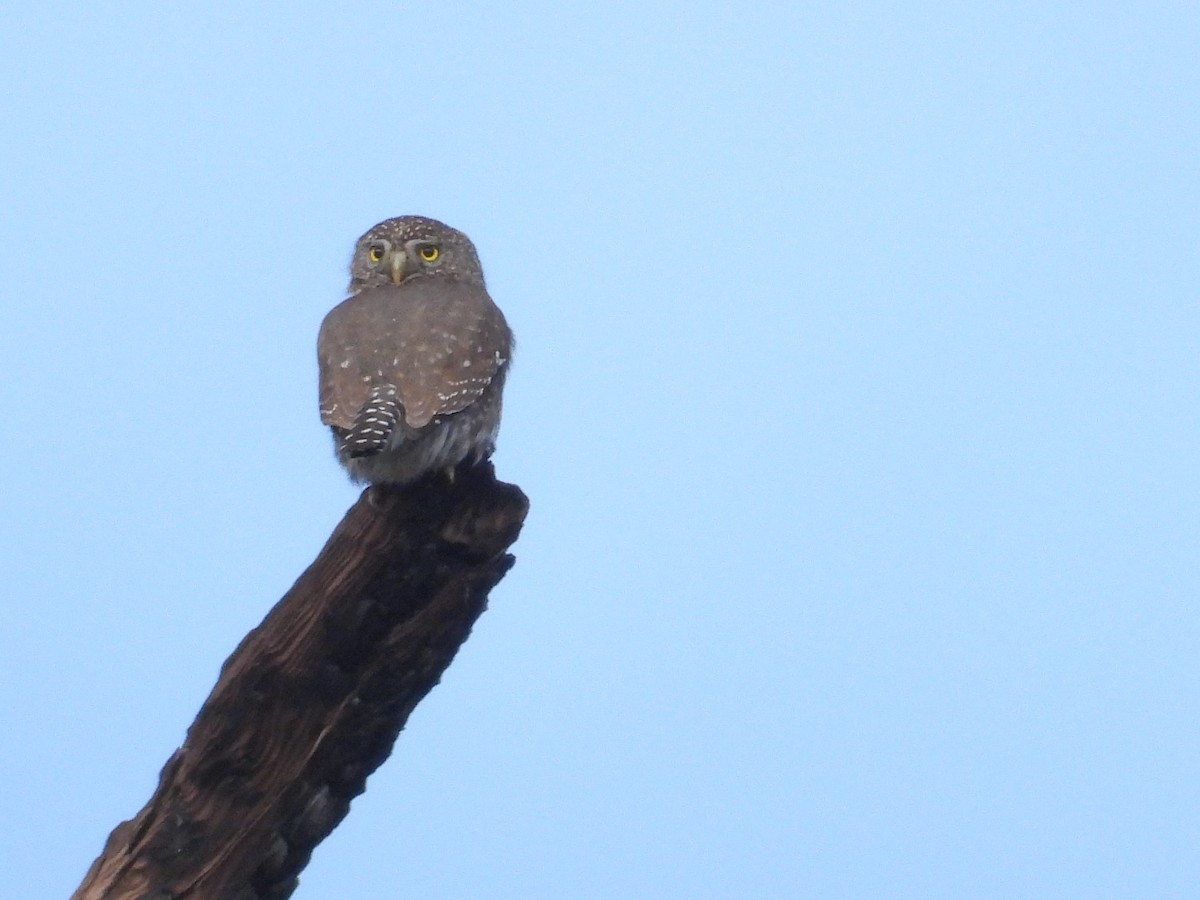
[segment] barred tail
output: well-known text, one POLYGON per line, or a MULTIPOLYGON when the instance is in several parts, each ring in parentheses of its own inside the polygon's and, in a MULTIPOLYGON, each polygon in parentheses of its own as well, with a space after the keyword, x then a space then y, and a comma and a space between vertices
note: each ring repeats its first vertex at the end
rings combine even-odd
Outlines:
POLYGON ((341 452, 352 459, 376 455, 386 449, 402 413, 401 405, 396 396, 397 392, 394 386, 386 384, 374 387, 367 401, 357 415, 352 426, 341 440, 341 452))

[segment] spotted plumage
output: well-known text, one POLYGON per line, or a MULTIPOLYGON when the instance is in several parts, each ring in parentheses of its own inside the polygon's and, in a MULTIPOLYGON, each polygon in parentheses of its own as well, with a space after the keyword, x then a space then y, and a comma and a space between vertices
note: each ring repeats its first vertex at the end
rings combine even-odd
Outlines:
POLYGON ((476 249, 464 234, 430 218, 407 216, 388 220, 372 228, 358 241, 351 264, 350 296, 324 318, 318 341, 321 420, 332 429, 338 459, 357 482, 404 484, 432 471, 451 469, 465 459, 483 459, 491 454, 500 422, 501 394, 513 347, 511 331, 487 292, 476 249))
POLYGON ((369 457, 385 450, 402 411, 397 400, 397 389, 390 384, 380 384, 372 388, 366 403, 356 416, 350 430, 340 437, 340 451, 350 458, 369 457))

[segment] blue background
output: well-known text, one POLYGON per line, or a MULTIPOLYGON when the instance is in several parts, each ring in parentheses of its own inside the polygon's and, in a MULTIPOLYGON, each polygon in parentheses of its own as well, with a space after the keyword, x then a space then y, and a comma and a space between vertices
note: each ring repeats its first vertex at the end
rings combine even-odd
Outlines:
POLYGON ((305 871, 297 898, 1193 897, 1200 879, 1198 376, 1200 205, 1200 9, 1193 3, 514 4, 259 4, 252 8, 70 3, 0 12, 0 270, 4 284, 1 542, 4 594, 0 691, 0 897, 63 897, 75 887, 113 826, 138 811, 233 647, 302 572, 357 493, 337 467, 316 413, 314 340, 322 315, 341 298, 353 240, 377 220, 410 211, 440 217, 475 238, 494 294, 520 337, 496 464, 534 503, 512 571, 444 681, 415 712, 394 753, 305 871))

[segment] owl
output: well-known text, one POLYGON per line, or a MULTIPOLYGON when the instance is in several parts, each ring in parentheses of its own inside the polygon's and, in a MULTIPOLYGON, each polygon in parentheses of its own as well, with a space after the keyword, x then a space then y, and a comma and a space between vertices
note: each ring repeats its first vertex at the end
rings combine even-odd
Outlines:
POLYGON ((485 460, 493 452, 500 422, 502 391, 513 351, 513 335, 504 317, 487 292, 478 253, 468 236, 438 221, 420 216, 401 216, 376 224, 357 241, 350 266, 349 296, 329 312, 321 325, 318 342, 320 416, 332 433, 337 457, 354 481, 373 484, 406 484, 433 472, 452 473, 461 462, 485 460))

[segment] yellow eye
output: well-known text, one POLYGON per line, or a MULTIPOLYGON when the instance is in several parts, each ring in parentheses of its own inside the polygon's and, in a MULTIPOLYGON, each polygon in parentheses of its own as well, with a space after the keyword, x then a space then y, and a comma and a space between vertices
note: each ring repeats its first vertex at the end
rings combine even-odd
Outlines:
POLYGON ((427 262, 431 262, 437 260, 440 255, 440 251, 438 247, 430 245, 421 248, 419 254, 422 259, 427 262))
POLYGON ((381 244, 374 244, 369 248, 368 255, 371 262, 377 263, 381 261, 385 253, 385 247, 381 244))

